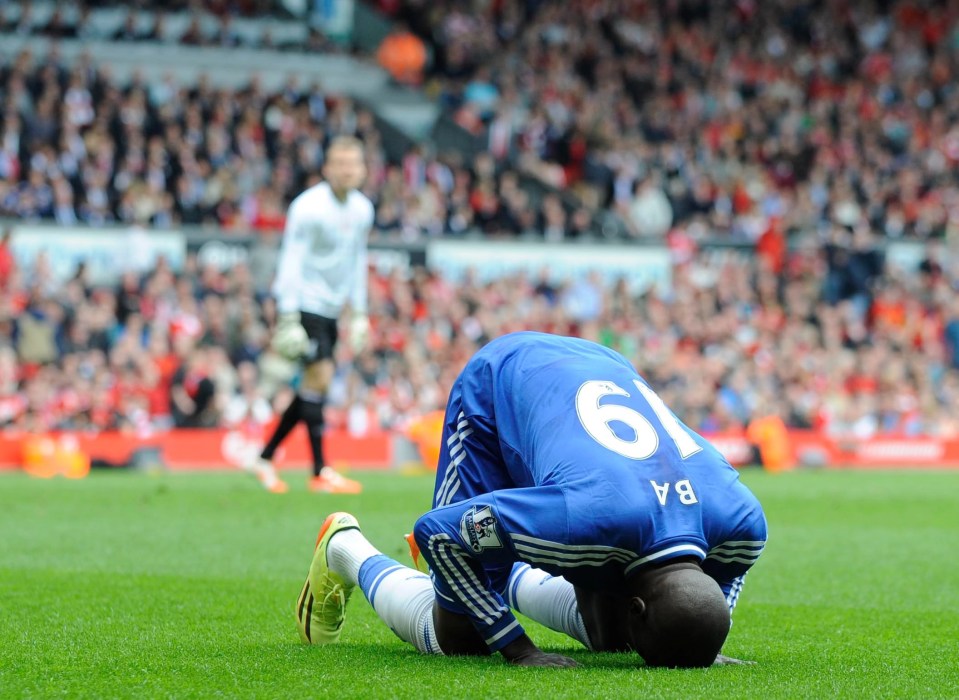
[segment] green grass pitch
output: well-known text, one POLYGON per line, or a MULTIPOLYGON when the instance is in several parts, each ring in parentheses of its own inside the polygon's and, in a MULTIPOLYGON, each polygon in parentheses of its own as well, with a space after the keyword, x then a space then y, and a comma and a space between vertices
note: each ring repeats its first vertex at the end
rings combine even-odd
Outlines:
POLYGON ((771 538, 764 555, 747 579, 725 652, 758 665, 681 671, 642 669, 633 655, 590 654, 566 638, 529 622, 527 629, 540 646, 574 655, 582 667, 569 670, 512 668, 499 657, 478 659, 423 657, 394 637, 378 620, 359 591, 351 601, 341 644, 322 649, 300 645, 291 611, 309 562, 316 531, 328 511, 349 510, 357 514, 369 538, 388 554, 408 563, 402 536, 430 501, 431 478, 387 475, 360 476, 367 489, 362 496, 319 496, 305 492, 303 474, 295 474, 291 493, 280 497, 263 492, 242 473, 157 475, 130 473, 95 474, 83 481, 35 481, 18 474, 0 476, 0 697, 261 698, 582 698, 959 697, 959 473, 817 472, 773 476, 751 471, 743 476, 766 506, 771 538))

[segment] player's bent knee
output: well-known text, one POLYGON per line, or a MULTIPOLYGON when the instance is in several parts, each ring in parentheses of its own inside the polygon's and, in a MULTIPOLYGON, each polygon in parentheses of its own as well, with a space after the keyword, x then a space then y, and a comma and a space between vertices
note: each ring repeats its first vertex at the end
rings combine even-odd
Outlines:
POLYGON ((418 518, 412 529, 412 534, 415 542, 420 551, 420 555, 424 558, 431 568, 434 566, 432 540, 434 535, 442 531, 442 525, 438 520, 431 512, 427 512, 418 518))
POLYGON ((433 531, 431 524, 430 514, 427 513, 418 518, 413 527, 412 532, 415 541, 421 553, 428 553, 430 536, 433 531))

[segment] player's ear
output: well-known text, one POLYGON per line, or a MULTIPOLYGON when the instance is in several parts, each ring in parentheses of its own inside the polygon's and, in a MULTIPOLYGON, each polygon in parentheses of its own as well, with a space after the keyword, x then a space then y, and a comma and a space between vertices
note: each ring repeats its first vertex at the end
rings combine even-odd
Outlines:
POLYGON ((646 618, 647 606, 643 599, 637 596, 628 599, 626 604, 628 645, 630 649, 638 653, 645 659, 644 651, 649 645, 645 643, 648 636, 648 622, 646 618))

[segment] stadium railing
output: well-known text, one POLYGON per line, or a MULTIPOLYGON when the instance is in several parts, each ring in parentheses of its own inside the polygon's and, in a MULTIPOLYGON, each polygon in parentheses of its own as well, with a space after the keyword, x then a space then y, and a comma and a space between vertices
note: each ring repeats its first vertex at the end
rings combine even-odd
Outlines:
MULTIPOLYGON (((537 275, 546 267, 558 281, 596 271, 613 280, 626 275, 635 291, 654 283, 668 291, 671 276, 672 258, 666 242, 628 242, 600 239, 554 243, 526 240, 488 242, 479 232, 462 237, 407 241, 382 235, 371 241, 370 263, 382 271, 415 266, 436 267, 454 282, 471 269, 481 280, 521 271, 537 275)), ((131 233, 147 229, 121 225, 97 227, 70 227, 0 218, 0 230, 10 230, 13 250, 21 269, 29 269, 37 255, 43 251, 57 276, 66 281, 72 275, 81 261, 86 263, 92 281, 111 285, 119 278, 131 233)), ((201 264, 213 264, 223 270, 239 262, 247 263, 260 290, 268 289, 275 267, 280 234, 239 231, 227 234, 206 227, 185 227, 167 230, 153 228, 137 243, 150 246, 153 258, 163 256, 175 272, 180 270, 188 254, 196 254, 201 264)), ((895 240, 883 243, 887 264, 907 272, 916 271, 928 248, 923 242, 895 240)), ((753 244, 716 238, 698 241, 699 256, 716 263, 726 256, 754 256, 753 244)))

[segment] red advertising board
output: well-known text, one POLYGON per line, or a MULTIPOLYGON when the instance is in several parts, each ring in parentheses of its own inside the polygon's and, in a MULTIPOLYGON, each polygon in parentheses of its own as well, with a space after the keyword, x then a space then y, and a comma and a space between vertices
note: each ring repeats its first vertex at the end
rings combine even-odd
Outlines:
MULTIPOLYGON (((166 467, 176 470, 207 470, 239 467, 252 453, 254 457, 262 445, 262 438, 239 431, 179 429, 148 437, 120 432, 106 432, 95 435, 74 435, 82 451, 91 457, 94 464, 122 466, 134 461, 138 453, 149 452, 166 467)), ((325 451, 330 464, 345 464, 357 469, 387 469, 393 466, 392 436, 387 433, 356 439, 344 431, 331 431, 326 434, 325 451)), ((305 430, 301 425, 291 434, 277 455, 277 466, 281 468, 305 466, 311 462, 310 448, 305 430)), ((27 435, 0 434, 0 469, 18 468, 21 464, 27 435)))
MULTIPOLYGON (((798 465, 810 465, 837 468, 894 468, 913 467, 955 469, 959 468, 959 440, 928 437, 898 436, 884 436, 861 440, 840 440, 830 438, 814 431, 790 430, 789 437, 795 461, 798 465)), ((733 465, 740 466, 753 462, 753 448, 743 433, 723 433, 706 436, 712 443, 733 465)))
MULTIPOLYGON (((147 437, 118 432, 107 432, 95 435, 73 435, 83 452, 93 460, 94 464, 123 466, 130 463, 138 453, 149 453, 147 459, 154 459, 173 470, 209 470, 235 468, 262 446, 262 436, 222 429, 212 430, 191 430, 182 429, 147 437)), ((909 467, 959 469, 959 439, 884 436, 865 440, 834 440, 812 431, 789 431, 789 437, 796 464, 840 468, 898 468, 909 467)), ((330 463, 358 469, 389 469, 394 467, 394 436, 388 432, 357 439, 344 431, 329 431, 326 436, 326 451, 330 463)), ((720 433, 706 436, 733 465, 742 466, 754 462, 754 449, 742 433, 720 433)), ((299 427, 291 435, 278 454, 277 464, 280 468, 303 467, 311 462, 310 448, 304 428, 299 427)), ((26 435, 0 434, 0 469, 16 469, 22 465, 26 435)))

